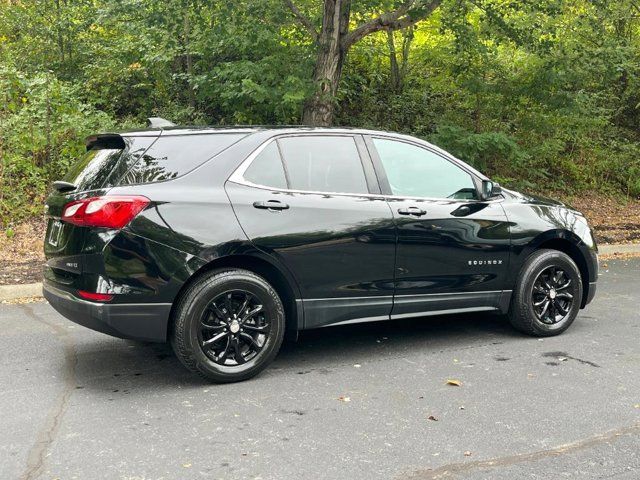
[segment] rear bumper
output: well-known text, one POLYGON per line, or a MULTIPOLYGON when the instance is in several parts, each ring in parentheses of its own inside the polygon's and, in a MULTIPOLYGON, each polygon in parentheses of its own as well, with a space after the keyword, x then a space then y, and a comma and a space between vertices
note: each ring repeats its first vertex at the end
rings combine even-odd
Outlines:
POLYGON ((55 310, 71 321, 86 327, 115 337, 157 342, 165 342, 167 338, 167 328, 171 307, 171 303, 121 304, 110 304, 90 302, 73 296, 70 292, 54 287, 45 281, 43 288, 44 296, 55 310))

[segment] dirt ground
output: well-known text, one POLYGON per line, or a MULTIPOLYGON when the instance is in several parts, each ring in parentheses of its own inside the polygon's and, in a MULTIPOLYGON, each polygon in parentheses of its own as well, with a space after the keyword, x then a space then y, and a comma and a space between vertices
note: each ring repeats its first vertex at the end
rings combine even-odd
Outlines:
POLYGON ((596 196, 567 197, 566 203, 586 215, 595 234, 598 244, 640 243, 640 199, 630 200, 625 203, 616 198, 596 196))
MULTIPOLYGON (((41 280, 43 257, 43 241, 45 228, 44 221, 38 218, 9 227, 14 235, 8 235, 8 229, 0 229, 0 264, 2 268, 0 272, 0 285, 33 283, 41 280)), ((565 199, 566 203, 584 213, 592 226, 599 244, 640 243, 640 200, 630 200, 622 203, 620 199, 592 195, 592 196, 569 197, 565 199)))
POLYGON ((43 248, 43 240, 45 227, 43 218, 39 218, 13 226, 9 229, 0 230, 0 267, 0 285, 13 284, 26 284, 41 281, 42 275, 42 265, 44 261, 43 248))

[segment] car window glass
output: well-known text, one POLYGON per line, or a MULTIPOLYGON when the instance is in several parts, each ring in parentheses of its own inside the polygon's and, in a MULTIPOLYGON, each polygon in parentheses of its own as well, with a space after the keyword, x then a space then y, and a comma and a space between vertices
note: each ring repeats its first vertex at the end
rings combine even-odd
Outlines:
POLYGON ((137 162, 144 153, 157 139, 157 137, 125 137, 124 140, 127 146, 116 165, 110 172, 107 179, 102 187, 111 187, 117 184, 118 180, 137 162))
POLYGON ((271 142, 257 155, 243 175, 244 179, 254 184, 277 188, 287 189, 287 184, 283 166, 276 142, 271 142))
POLYGON ((452 162, 431 151, 408 143, 386 139, 374 138, 373 141, 386 173, 393 195, 417 197, 465 199, 476 199, 477 195, 474 183, 470 175, 452 162))
POLYGON ((76 191, 81 191, 101 188, 106 179, 119 162, 122 153, 122 149, 102 148, 96 147, 87 151, 82 158, 71 167, 63 180, 76 185, 76 191))
POLYGON ((291 189, 309 191, 345 193, 369 193, 360 157, 353 136, 301 136, 283 138, 278 140, 289 179, 291 189))
POLYGON ((167 136, 159 138, 129 170, 120 180, 120 185, 132 184, 149 183, 173 179, 187 173, 230 146, 245 136, 245 134, 220 134, 167 136))

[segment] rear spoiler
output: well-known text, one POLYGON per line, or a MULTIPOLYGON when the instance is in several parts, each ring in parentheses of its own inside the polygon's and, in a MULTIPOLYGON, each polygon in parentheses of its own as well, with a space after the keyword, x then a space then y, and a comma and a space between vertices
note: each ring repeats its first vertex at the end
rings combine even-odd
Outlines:
POLYGON ((87 151, 93 148, 108 149, 124 149, 126 145, 124 140, 121 135, 117 134, 100 134, 87 137, 85 141, 87 151))
MULTIPOLYGON (((93 135, 86 138, 85 142, 87 150, 94 148, 111 149, 124 149, 126 145, 124 140, 120 134, 114 133, 105 133, 101 134, 93 135)), ((177 126, 175 124, 161 117, 149 117, 148 122, 149 128, 156 129, 160 129, 177 126)))

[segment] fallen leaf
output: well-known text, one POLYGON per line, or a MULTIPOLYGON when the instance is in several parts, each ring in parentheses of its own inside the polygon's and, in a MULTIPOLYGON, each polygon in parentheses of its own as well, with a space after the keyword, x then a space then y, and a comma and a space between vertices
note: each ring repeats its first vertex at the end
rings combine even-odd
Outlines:
POLYGON ((462 386, 462 382, 456 379, 448 379, 446 382, 447 385, 458 386, 462 386))
POLYGON ((431 415, 430 415, 426 418, 428 418, 428 420, 434 421, 438 421, 438 420, 435 416, 431 415))
POLYGON ((192 464, 190 463, 186 463, 182 465, 184 468, 191 468, 192 464))
POLYGON ((346 396, 341 396, 337 398, 339 399, 337 400, 344 402, 351 402, 350 397, 346 396))
POLYGON ((634 408, 639 409, 640 409, 640 404, 636 404, 635 403, 634 408))
POLYGON ((470 451, 465 451, 464 454, 464 456, 471 456, 472 454, 472 452, 470 451))

